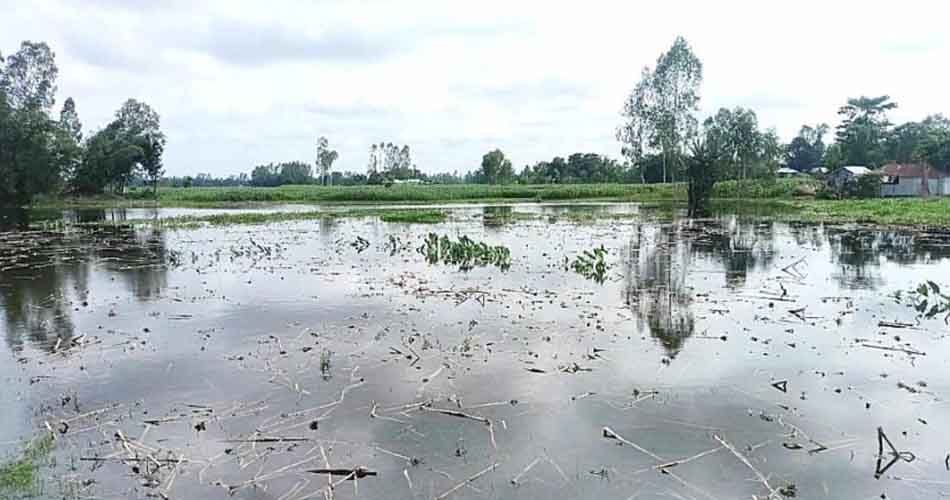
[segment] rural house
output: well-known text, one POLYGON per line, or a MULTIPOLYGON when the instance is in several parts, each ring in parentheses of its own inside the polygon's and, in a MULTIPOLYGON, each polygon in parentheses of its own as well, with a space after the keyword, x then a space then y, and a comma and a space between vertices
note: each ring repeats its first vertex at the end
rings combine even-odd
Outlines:
POLYGON ((854 182, 861 176, 871 174, 873 171, 863 166, 843 166, 833 171, 830 175, 828 181, 831 186, 836 190, 840 190, 849 183, 854 182))
POLYGON ((891 163, 884 166, 876 172, 882 177, 881 195, 885 197, 918 196, 945 196, 950 195, 950 176, 949 176, 925 163, 902 164, 896 163, 891 163))

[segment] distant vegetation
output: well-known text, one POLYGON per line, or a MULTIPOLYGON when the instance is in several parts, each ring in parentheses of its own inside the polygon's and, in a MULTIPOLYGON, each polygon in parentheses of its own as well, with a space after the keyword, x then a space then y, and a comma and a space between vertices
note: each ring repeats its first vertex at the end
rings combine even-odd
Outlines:
MULTIPOLYGON (((325 136, 316 140, 313 160, 256 165, 247 172, 220 179, 206 173, 180 177, 164 177, 163 155, 167 144, 158 113, 144 102, 128 98, 105 127, 84 136, 75 101, 67 97, 54 118, 58 72, 53 51, 43 42, 23 42, 18 51, 0 61, 0 205, 24 205, 40 194, 41 200, 113 197, 202 203, 260 201, 421 201, 504 198, 540 199, 621 198, 673 195, 689 197, 697 211, 723 193, 714 187, 723 180, 770 179, 781 165, 802 172, 845 165, 879 166, 887 161, 924 162, 950 173, 950 119, 938 114, 894 127, 886 115, 898 105, 888 96, 850 98, 838 111, 841 119, 829 144, 826 139, 831 129, 827 124, 805 125, 788 144, 781 143, 774 129, 761 129, 755 110, 740 107, 722 109, 700 121, 698 115, 704 66, 685 39, 678 37, 670 48, 657 58, 655 65, 643 68, 641 77, 622 105, 623 122, 615 132, 621 145, 622 159, 580 152, 516 168, 501 149, 490 150, 467 172, 426 174, 415 164, 410 146, 386 142, 371 144, 365 172, 332 171, 339 156, 325 136), (295 187, 277 191, 250 192, 245 187, 273 188, 287 186, 393 186, 392 193, 375 189, 346 189, 335 192, 295 187), (501 190, 476 188, 418 191, 400 185, 413 183, 511 186, 501 190), (591 184, 648 184, 677 182, 686 184, 661 188, 590 187, 591 184), (217 188, 202 194, 158 188, 217 188), (581 185, 577 188, 541 189, 535 185, 581 185)), ((758 194, 726 189, 731 197, 754 197, 758 194)), ((768 184, 733 184, 745 188, 768 184)))
MULTIPOLYGON (((651 184, 593 184, 484 185, 478 184, 442 185, 346 186, 293 185, 270 188, 235 187, 209 188, 159 188, 157 201, 166 206, 236 206, 249 203, 390 203, 412 202, 421 203, 483 201, 558 201, 599 199, 625 201, 657 201, 685 199, 687 185, 683 183, 651 184)), ((741 181, 726 181, 717 183, 711 195, 715 198, 788 198, 813 195, 819 183, 806 177, 797 179, 760 179, 741 181)), ((64 200, 57 198, 43 198, 36 201, 38 206, 55 206, 64 200)), ((88 204, 115 205, 116 199, 106 198, 99 203, 95 200, 85 200, 88 204)))

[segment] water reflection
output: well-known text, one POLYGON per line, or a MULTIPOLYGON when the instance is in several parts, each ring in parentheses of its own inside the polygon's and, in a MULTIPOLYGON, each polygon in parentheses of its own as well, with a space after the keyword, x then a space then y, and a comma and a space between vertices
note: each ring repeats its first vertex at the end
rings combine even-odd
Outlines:
POLYGON ((91 283, 103 271, 125 285, 134 297, 143 300, 154 296, 167 286, 166 269, 167 250, 164 236, 161 231, 152 229, 140 230, 125 225, 103 228, 75 228, 64 231, 25 231, 0 233, 0 302, 8 344, 15 350, 21 349, 26 340, 51 349, 59 339, 65 342, 77 335, 72 317, 75 312, 86 306, 91 283))
POLYGON ((708 256, 722 263, 726 276, 726 285, 734 289, 744 287, 749 272, 758 269, 764 269, 771 266, 775 257, 774 243, 776 232, 774 222, 741 221, 734 217, 727 217, 696 226, 696 236, 692 243, 692 249, 696 254, 708 256))
POLYGON ((691 309, 692 295, 686 285, 686 277, 689 270, 691 258, 687 239, 682 237, 682 225, 636 225, 625 252, 624 286, 623 291, 625 304, 636 316, 641 330, 647 327, 651 335, 663 345, 669 357, 674 358, 687 338, 694 334, 695 321, 691 309))
POLYGON ((886 262, 892 262, 902 265, 925 264, 945 259, 950 257, 950 234, 938 232, 922 232, 903 230, 848 228, 830 226, 825 229, 825 236, 831 247, 833 262, 839 267, 834 277, 844 288, 877 290, 886 283, 880 266, 886 262))

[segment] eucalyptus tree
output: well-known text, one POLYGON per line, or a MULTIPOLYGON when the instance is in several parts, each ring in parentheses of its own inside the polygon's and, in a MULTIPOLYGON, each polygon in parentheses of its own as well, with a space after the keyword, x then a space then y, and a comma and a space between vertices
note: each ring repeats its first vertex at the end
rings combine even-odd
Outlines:
POLYGON ((0 203, 17 205, 29 202, 35 194, 51 191, 60 185, 62 166, 57 157, 56 133, 58 128, 50 116, 50 110, 55 102, 56 80, 58 72, 55 62, 55 55, 46 43, 24 41, 17 52, 4 59, 0 58, 0 203))
POLYGON ((333 163, 337 160, 338 156, 337 151, 330 149, 328 140, 325 136, 321 136, 317 141, 316 156, 316 165, 320 172, 321 179, 321 183, 325 184, 331 179, 329 173, 333 163))
POLYGON ((655 113, 657 142, 663 154, 664 168, 664 181, 667 181, 667 173, 672 169, 670 180, 675 181, 675 171, 682 166, 683 154, 688 143, 696 135, 698 124, 695 114, 698 110, 703 68, 700 60, 693 52, 686 40, 680 36, 674 42, 670 49, 658 58, 654 75, 654 91, 656 98, 656 106, 655 113))
POLYGON ((641 79, 625 101, 622 114, 626 121, 617 129, 617 138, 621 141, 623 154, 639 168, 651 152, 659 152, 662 159, 663 181, 676 180, 676 171, 683 168, 683 155, 689 140, 695 136, 698 125, 696 114, 700 97, 699 91, 702 81, 702 64, 683 37, 677 37, 670 49, 659 56, 654 69, 644 68, 641 73, 641 79))

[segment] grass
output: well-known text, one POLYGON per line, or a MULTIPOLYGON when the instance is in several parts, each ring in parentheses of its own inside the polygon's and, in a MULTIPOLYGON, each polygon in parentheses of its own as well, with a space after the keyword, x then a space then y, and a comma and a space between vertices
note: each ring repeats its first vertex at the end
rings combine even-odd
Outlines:
POLYGON ((950 227, 950 197, 925 199, 915 198, 894 198, 851 200, 787 200, 753 201, 744 202, 741 210, 750 214, 783 220, 793 220, 807 222, 830 222, 834 223, 849 222, 889 225, 950 227))
MULTIPOLYGON (((220 213, 205 215, 193 215, 152 219, 131 219, 120 222, 124 225, 147 225, 166 228, 196 228, 205 225, 219 226, 236 225, 257 225, 273 223, 355 217, 379 217, 383 222, 398 223, 438 223, 446 221, 448 217, 445 211, 428 209, 372 209, 368 208, 342 211, 259 212, 255 213, 220 213)), ((112 225, 112 222, 96 222, 81 225, 112 225)))
MULTIPOLYGON (((80 198, 40 197, 33 202, 34 208, 141 206, 237 207, 258 204, 291 203, 454 203, 467 202, 605 200, 628 201, 657 201, 686 199, 686 186, 683 182, 662 184, 595 184, 491 185, 472 184, 452 185, 339 186, 293 185, 270 188, 240 187, 218 188, 160 188, 157 201, 121 198, 109 195, 80 198)), ((799 195, 813 193, 810 179, 779 179, 775 180, 726 181, 716 184, 713 197, 726 198, 748 197, 763 198, 789 198, 799 195)))
POLYGON ((51 433, 46 433, 28 443, 16 458, 8 462, 0 462, 0 493, 13 493, 30 494, 37 489, 39 480, 38 473, 40 463, 48 457, 56 443, 51 433))

